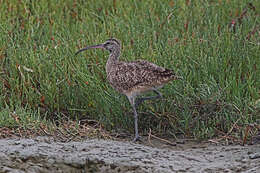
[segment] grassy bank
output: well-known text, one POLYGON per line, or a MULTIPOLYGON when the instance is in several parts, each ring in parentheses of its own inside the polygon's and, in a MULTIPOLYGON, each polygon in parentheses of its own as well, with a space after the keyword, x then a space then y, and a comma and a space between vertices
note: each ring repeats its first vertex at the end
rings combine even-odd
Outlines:
POLYGON ((220 135, 244 132, 248 125, 256 123, 260 116, 259 106, 260 82, 260 23, 259 19, 260 1, 237 1, 233 0, 207 1, 119 1, 114 0, 102 1, 74 1, 70 0, 62 1, 12 1, 0 1, 0 82, 0 126, 9 127, 26 126, 29 118, 33 122, 59 123, 65 117, 75 120, 88 119, 94 119, 100 122, 107 129, 125 129, 133 133, 133 125, 131 108, 126 98, 118 94, 108 85, 104 67, 109 53, 99 50, 87 51, 75 57, 74 53, 84 46, 104 42, 107 38, 115 37, 122 41, 123 48, 121 58, 128 61, 139 59, 144 59, 165 67, 175 70, 177 74, 183 76, 183 80, 173 82, 162 89, 164 96, 163 100, 147 102, 140 107, 140 129, 144 134, 151 128, 153 132, 190 136, 198 138, 209 138, 220 135), (18 121, 11 115, 15 113, 22 121, 18 121))

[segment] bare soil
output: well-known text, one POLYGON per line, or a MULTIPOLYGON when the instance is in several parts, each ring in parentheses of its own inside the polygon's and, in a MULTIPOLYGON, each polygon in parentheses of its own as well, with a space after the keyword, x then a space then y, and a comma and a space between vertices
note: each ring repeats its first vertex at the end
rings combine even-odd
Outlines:
POLYGON ((122 141, 94 139, 87 139, 83 141, 56 142, 53 137, 38 137, 29 139, 18 138, 12 139, 0 139, 0 172, 8 173, 9 172, 19 173, 28 172, 39 172, 43 173, 56 172, 72 173, 81 172, 110 172, 114 173, 123 172, 131 173, 156 172, 164 173, 177 172, 204 172, 208 173, 225 172, 237 172, 260 173, 260 144, 242 146, 238 145, 226 146, 207 143, 186 142, 175 146, 167 145, 157 140, 155 140, 138 144, 127 141, 122 141))

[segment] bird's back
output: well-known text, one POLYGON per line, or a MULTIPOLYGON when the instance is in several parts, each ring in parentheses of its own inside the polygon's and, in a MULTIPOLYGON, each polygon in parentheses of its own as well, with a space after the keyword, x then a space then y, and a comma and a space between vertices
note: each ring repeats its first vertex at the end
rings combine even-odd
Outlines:
POLYGON ((157 88, 164 85, 166 83, 170 81, 175 79, 175 75, 172 70, 167 69, 156 65, 150 62, 142 60, 137 60, 139 61, 127 62, 118 61, 111 64, 110 68, 106 70, 107 72, 107 78, 109 82, 117 91, 121 93, 126 94, 130 92, 144 92, 152 89, 153 88, 157 88))

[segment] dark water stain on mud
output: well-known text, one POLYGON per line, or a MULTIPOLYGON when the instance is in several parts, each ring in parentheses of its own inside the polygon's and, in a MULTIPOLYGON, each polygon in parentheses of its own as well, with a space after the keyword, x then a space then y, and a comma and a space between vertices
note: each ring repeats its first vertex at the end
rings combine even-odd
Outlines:
POLYGON ((217 146, 206 144, 185 144, 178 146, 173 146, 162 148, 146 146, 129 142, 124 142, 105 140, 94 139, 77 142, 69 142, 65 143, 59 142, 55 142, 52 138, 44 137, 38 137, 33 139, 4 139, 0 140, 0 172, 39 172, 43 173, 52 172, 63 172, 67 173, 86 172, 110 172, 115 173, 120 172, 125 173, 158 172, 162 173, 175 172, 234 172, 248 172, 257 173, 260 169, 260 145, 240 146, 217 146))

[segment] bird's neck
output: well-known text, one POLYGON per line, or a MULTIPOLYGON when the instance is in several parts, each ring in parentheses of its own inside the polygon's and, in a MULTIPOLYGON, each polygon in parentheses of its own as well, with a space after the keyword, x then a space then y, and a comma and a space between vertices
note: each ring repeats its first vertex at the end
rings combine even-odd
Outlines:
POLYGON ((118 62, 119 62, 120 50, 118 49, 111 51, 108 59, 106 65, 106 70, 107 74, 108 72, 112 67, 114 65, 118 62))
POLYGON ((109 57, 108 61, 115 62, 119 61, 120 51, 120 49, 115 49, 111 51, 109 57))

